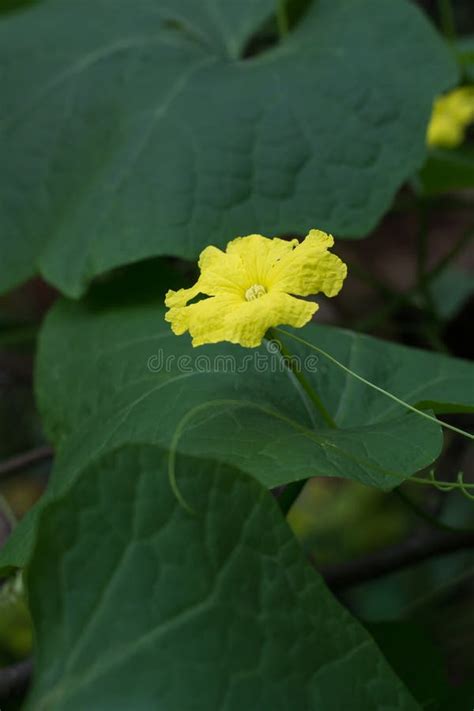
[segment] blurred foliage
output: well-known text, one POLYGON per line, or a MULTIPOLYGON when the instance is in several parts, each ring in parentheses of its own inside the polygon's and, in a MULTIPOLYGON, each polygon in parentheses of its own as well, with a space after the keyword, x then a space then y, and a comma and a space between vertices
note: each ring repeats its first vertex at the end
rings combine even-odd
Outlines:
POLYGON ((26 657, 31 653, 32 645, 32 629, 31 620, 24 594, 21 574, 17 574, 3 585, 0 590, 0 658, 2 665, 11 664, 26 657))
POLYGON ((376 550, 399 540, 410 529, 410 518, 406 510, 397 500, 374 489, 353 482, 319 478, 310 480, 288 515, 288 521, 294 532, 305 548, 310 551, 315 562, 321 565, 342 561, 365 552, 376 550))
POLYGON ((5 13, 10 12, 19 11, 26 8, 31 5, 36 4, 42 0, 0 0, 0 13, 5 13))

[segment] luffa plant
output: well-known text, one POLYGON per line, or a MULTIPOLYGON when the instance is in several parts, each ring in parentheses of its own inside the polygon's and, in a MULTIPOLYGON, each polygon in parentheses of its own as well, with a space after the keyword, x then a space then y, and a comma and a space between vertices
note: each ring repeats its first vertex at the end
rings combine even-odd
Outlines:
MULTIPOLYGON (((420 219, 417 283, 407 293, 393 293, 389 284, 374 284, 384 304, 370 303, 371 319, 387 318, 401 303, 418 311, 434 346, 435 287, 468 240, 464 238, 432 268, 428 263, 425 212, 431 195, 453 184, 474 185, 474 172, 441 169, 468 146, 473 95, 452 42, 448 45, 415 4, 406 0, 315 0, 299 3, 270 0, 172 0, 40 0, 0 15, 0 292, 7 292, 35 274, 60 292, 39 330, 35 367, 35 396, 43 433, 55 453, 47 488, 0 549, 0 566, 6 579, 0 615, 14 604, 32 626, 34 671, 24 708, 34 710, 75 711, 120 709, 182 711, 328 711, 333 708, 359 711, 441 709, 450 690, 424 686, 406 672, 423 658, 403 636, 404 664, 355 606, 342 605, 308 559, 286 518, 304 487, 334 479, 347 489, 362 485, 385 501, 393 490, 430 525, 443 527, 466 548, 472 533, 431 515, 408 496, 410 483, 460 491, 470 502, 474 489, 467 473, 441 474, 437 468, 446 437, 473 440, 460 417, 474 410, 472 363, 445 354, 412 348, 320 322, 318 304, 344 294, 357 270, 340 259, 342 240, 365 238, 390 210, 402 185, 420 219)), ((323 569, 327 582, 336 589, 341 580, 323 569)), ((2 313, 0 338, 11 344, 2 313)), ((7 474, 19 463, 0 465, 7 474)))

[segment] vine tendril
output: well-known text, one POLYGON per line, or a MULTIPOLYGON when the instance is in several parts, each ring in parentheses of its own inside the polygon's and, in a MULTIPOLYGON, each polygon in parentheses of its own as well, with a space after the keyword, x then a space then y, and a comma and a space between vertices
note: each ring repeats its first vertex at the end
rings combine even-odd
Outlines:
POLYGON ((368 380, 352 370, 339 361, 333 356, 310 342, 280 328, 276 328, 275 330, 312 349, 322 355, 336 365, 341 369, 356 379, 392 400, 398 404, 420 416, 446 429, 448 429, 474 442, 474 435, 466 431, 444 422, 416 407, 402 400, 393 394, 368 380))
POLYGON ((412 477, 408 480, 419 484, 430 485, 442 492, 446 493, 454 490, 458 490, 469 499, 474 501, 474 493, 470 493, 472 489, 474 492, 474 483, 468 483, 464 481, 464 472, 459 471, 454 482, 439 481, 436 477, 435 469, 430 469, 427 479, 412 477))

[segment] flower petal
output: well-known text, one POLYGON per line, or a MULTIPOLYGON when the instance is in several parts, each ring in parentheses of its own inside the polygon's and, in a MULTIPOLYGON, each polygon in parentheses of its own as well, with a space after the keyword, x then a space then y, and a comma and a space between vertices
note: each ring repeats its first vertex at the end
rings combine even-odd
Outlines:
POLYGON ((434 103, 432 113, 427 132, 427 145, 449 148, 454 148, 463 142, 468 125, 474 121, 474 86, 464 86, 456 89, 443 96, 437 98, 434 103))
POLYGON ((196 303, 188 306, 174 306, 165 315, 165 320, 169 322, 174 333, 180 336, 188 330, 193 339, 193 345, 201 345, 205 343, 215 343, 223 340, 227 340, 225 330, 225 321, 229 313, 234 310, 242 303, 241 299, 231 294, 220 294, 220 295, 202 299, 196 303))
POLYGON ((465 134, 465 129, 457 121, 453 121, 451 117, 443 114, 433 115, 428 127, 427 138, 428 145, 433 147, 454 148, 458 146, 463 142, 465 134))
POLYGON ((245 272, 248 285, 257 284, 267 285, 268 275, 275 264, 287 254, 290 254, 294 247, 299 241, 295 239, 289 241, 276 238, 270 239, 258 234, 254 234, 243 237, 239 237, 228 243, 226 250, 228 255, 239 259, 245 272))
POLYGON ((208 246, 201 253, 198 264, 201 272, 198 280, 194 286, 188 289, 181 289, 177 291, 169 290, 165 298, 165 305, 171 308, 176 307, 183 307, 200 293, 212 296, 227 293, 244 298, 246 288, 248 288, 245 271, 239 258, 225 253, 213 246, 208 246))
POLYGON ((317 303, 301 300, 281 292, 273 292, 253 301, 240 304, 237 308, 229 312, 225 320, 224 330, 225 340, 247 347, 256 347, 260 345, 268 329, 280 325, 287 325, 295 327, 301 327, 308 323, 319 307, 317 303))
POLYGON ((306 324, 319 307, 316 303, 295 298, 296 295, 306 295, 320 291, 330 296, 337 294, 347 273, 346 265, 336 256, 328 252, 334 241, 332 236, 312 229, 302 244, 295 240, 269 239, 257 234, 235 239, 228 244, 225 253, 211 245, 202 252, 199 262, 200 276, 193 288, 167 292, 165 303, 170 308, 165 317, 177 336, 189 330, 193 346, 228 341, 247 347, 259 346, 269 328, 284 324, 298 328, 306 324), (187 303, 200 293, 209 296, 194 303, 187 303))
POLYGON ((273 268, 270 281, 271 288, 301 296, 322 292, 327 296, 335 296, 340 290, 347 273, 347 266, 336 256, 327 251, 334 243, 333 236, 318 230, 311 230, 305 240, 300 244, 289 254, 285 256, 273 268))
POLYGON ((213 246, 208 246, 203 251, 200 256, 198 264, 201 274, 199 281, 201 284, 201 292, 211 295, 217 295, 223 292, 227 293, 244 295, 246 288, 248 288, 245 271, 241 261, 238 256, 225 252, 213 246))

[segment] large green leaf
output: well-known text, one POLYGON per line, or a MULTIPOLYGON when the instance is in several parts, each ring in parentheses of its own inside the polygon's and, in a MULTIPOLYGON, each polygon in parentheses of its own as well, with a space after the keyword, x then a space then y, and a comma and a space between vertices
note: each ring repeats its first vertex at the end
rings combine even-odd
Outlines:
MULTIPOLYGON (((172 334, 160 307, 149 305, 96 312, 73 302, 62 302, 52 311, 42 336, 38 362, 37 395, 45 426, 59 451, 55 480, 61 488, 64 480, 103 450, 131 441, 155 443, 168 449, 183 418, 189 419, 177 445, 179 452, 217 459, 234 465, 272 487, 312 475, 345 476, 389 490, 437 457, 442 442, 438 427, 415 415, 406 415, 400 408, 323 363, 318 363, 310 351, 302 353, 306 368, 318 368, 309 376, 341 428, 331 431, 320 421, 297 381, 283 365, 279 354, 269 352, 265 345, 254 351, 225 343, 193 350, 188 337, 178 338, 172 334)), ((473 374, 469 366, 407 351, 330 328, 307 328, 303 333, 336 353, 358 370, 414 402, 437 398, 438 379, 442 373, 445 399, 466 401, 466 378, 473 374)))
POLYGON ((260 231, 267 234, 303 232, 314 225, 352 237, 365 234, 385 211, 400 183, 420 167, 425 154, 425 132, 433 97, 456 80, 454 59, 418 10, 406 0, 321 0, 312 3, 301 22, 281 43, 244 59, 244 49, 264 20, 275 11, 276 1, 184 0, 49 0, 23 13, 0 19, 0 154, 1 172, 0 231, 1 237, 0 290, 8 289, 37 271, 71 297, 83 292, 91 278, 113 267, 155 255, 170 254, 192 258, 209 242, 221 245, 238 234, 260 231))
POLYGON ((451 699, 455 689, 450 686, 444 666, 442 655, 439 649, 434 643, 430 630, 416 619, 402 620, 365 623, 365 626, 374 638, 387 659, 422 707, 428 711, 443 711, 441 700, 451 699))
POLYGON ((110 454, 83 473, 68 493, 43 511, 34 556, 28 572, 29 597, 37 638, 36 676, 27 709, 66 711, 161 708, 167 711, 236 711, 342 709, 365 711, 385 709, 413 711, 419 708, 385 661, 372 639, 329 593, 320 577, 309 566, 270 494, 252 479, 208 463, 188 460, 181 478, 183 493, 196 510, 193 516, 175 498, 166 476, 166 456, 156 447, 129 447, 110 454))
MULTIPOLYGON (((158 444, 168 451, 179 424, 187 417, 188 422, 177 444, 177 474, 179 478, 183 453, 224 462, 252 475, 269 488, 310 476, 341 476, 389 490, 437 458, 443 439, 439 428, 362 385, 307 349, 286 343, 297 353, 311 383, 335 417, 339 429, 329 430, 314 412, 298 382, 283 368, 279 356, 263 346, 255 351, 227 344, 192 349, 188 336, 174 337, 159 305, 147 304, 107 308, 91 300, 81 304, 65 301, 56 305, 47 320, 40 341, 37 375, 37 396, 44 424, 59 453, 47 496, 54 497, 63 492, 87 463, 106 450, 131 442, 158 444)), ((439 412, 473 410, 473 365, 464 361, 403 347, 332 327, 310 326, 297 332, 322 347, 362 375, 409 402, 430 407, 439 412)), ((0 555, 0 567, 23 566, 29 559, 38 510, 34 509, 18 527, 0 555)))
MULTIPOLYGON (((175 337, 163 319, 163 311, 154 304, 106 310, 64 301, 52 309, 41 338, 37 377, 37 396, 46 429, 60 452, 60 475, 106 448, 130 441, 157 443, 168 449, 179 424, 188 417, 184 432, 177 444, 178 451, 228 462, 251 474, 270 487, 312 475, 345 476, 389 490, 436 458, 442 442, 439 427, 414 414, 408 416, 402 408, 341 371, 306 348, 286 343, 300 359, 311 385, 316 389, 338 424, 338 430, 329 430, 314 412, 297 380, 283 366, 279 354, 267 350, 267 346, 252 350, 225 343, 193 349, 187 336, 175 337)), ((472 388, 473 364, 395 345, 331 327, 309 326, 297 333, 329 351, 360 374, 411 403, 424 403, 439 410, 474 406, 472 388)))

